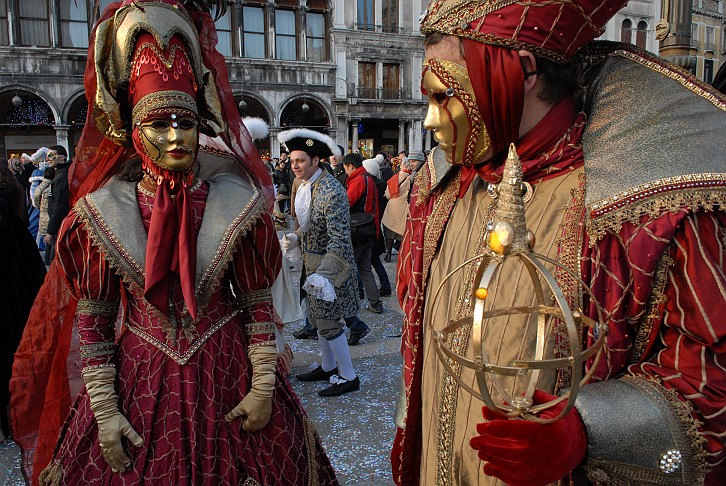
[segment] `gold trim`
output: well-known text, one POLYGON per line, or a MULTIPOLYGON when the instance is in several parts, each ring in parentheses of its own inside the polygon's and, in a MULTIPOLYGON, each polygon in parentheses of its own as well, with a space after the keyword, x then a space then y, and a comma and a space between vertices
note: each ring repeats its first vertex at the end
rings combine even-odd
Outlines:
POLYGON ((677 71, 672 68, 668 68, 655 61, 633 52, 625 50, 617 50, 612 52, 612 56, 619 56, 636 62, 646 67, 678 82, 686 88, 712 103, 718 108, 726 111, 726 101, 721 93, 717 92, 714 88, 701 82, 693 77, 688 77, 690 73, 677 71))
POLYGON ((183 355, 178 353, 177 351, 158 339, 152 336, 143 330, 129 322, 126 323, 126 327, 133 333, 142 339, 158 349, 168 356, 173 360, 180 365, 184 365, 206 341, 224 325, 237 315, 239 311, 235 309, 233 312, 215 323, 195 341, 183 355))
POLYGON ((255 323, 245 324, 245 331, 248 336, 259 334, 274 334, 276 327, 274 322, 261 322, 259 323, 255 323))
MULTIPOLYGON (((442 380, 441 389, 441 398, 439 402, 436 477, 436 484, 446 486, 453 484, 451 474, 452 469, 456 411, 460 386, 459 381, 461 374, 462 366, 450 359, 450 368, 458 378, 446 377, 442 380)), ((454 314, 454 320, 462 319, 471 313, 471 298, 473 291, 474 276, 479 264, 473 263, 466 267, 456 304, 454 314)), ((489 232, 488 223, 493 221, 495 216, 499 199, 491 199, 483 218, 476 242, 471 251, 472 257, 482 253, 486 244, 489 232)), ((449 337, 448 347, 455 354, 462 356, 466 354, 471 338, 472 325, 470 323, 457 329, 449 337)), ((443 373, 447 374, 445 367, 443 373)))
MULTIPOLYGON (((580 276, 582 270, 580 265, 584 234, 586 183, 586 176, 584 171, 578 175, 578 187, 571 189, 572 198, 564 210, 564 216, 558 228, 558 232, 561 236, 555 240, 555 244, 558 248, 558 261, 564 266, 580 276)), ((571 309, 575 310, 582 309, 583 297, 583 290, 576 279, 560 267, 555 267, 554 276, 571 309)), ((558 318, 555 331, 559 341, 555 346, 554 351, 555 357, 568 357, 571 349, 565 323, 558 318)), ((570 387, 572 371, 570 367, 559 370, 556 390, 562 390, 570 387)), ((581 346, 583 342, 584 323, 578 330, 581 346)))
POLYGON ((606 199, 595 202, 588 207, 589 217, 585 223, 590 237, 590 246, 594 246, 608 231, 618 231, 623 223, 628 222, 637 223, 643 214, 655 218, 666 210, 674 212, 685 206, 693 208, 701 207, 710 210, 717 206, 726 204, 726 173, 700 173, 664 178, 634 187, 606 199))
POLYGON ((650 295, 650 301, 648 307, 648 312, 643 322, 639 328, 633 348, 633 352, 630 360, 630 364, 635 364, 639 362, 646 347, 655 321, 661 317, 660 306, 668 300, 664 290, 668 280, 667 276, 668 272, 675 262, 669 253, 671 247, 667 247, 664 251, 663 255, 657 263, 652 282, 652 289, 650 295))
POLYGON ((117 317, 120 302, 111 302, 89 299, 79 299, 77 304, 76 311, 77 314, 81 314, 100 317, 117 317))
POLYGON ((84 345, 80 345, 79 352, 81 359, 88 359, 105 356, 114 355, 115 351, 115 342, 102 342, 100 343, 96 343, 84 345))
POLYGON ((269 340, 260 342, 252 343, 248 345, 248 348, 263 347, 271 347, 276 348, 276 340, 272 339, 274 340, 269 340))
POLYGON ((266 302, 272 302, 272 293, 270 288, 264 288, 240 294, 237 298, 238 309, 242 309, 266 302))
POLYGON ((304 440, 306 449, 307 461, 307 486, 319 486, 320 482, 318 474, 318 466, 316 445, 317 433, 314 427, 311 425, 307 416, 303 415, 304 440))
POLYGON ((186 92, 175 90, 166 90, 162 91, 156 91, 148 94, 141 98, 134 106, 132 112, 132 122, 137 125, 143 121, 154 111, 164 108, 176 108, 190 111, 193 115, 198 115, 198 111, 196 102, 192 96, 186 92))

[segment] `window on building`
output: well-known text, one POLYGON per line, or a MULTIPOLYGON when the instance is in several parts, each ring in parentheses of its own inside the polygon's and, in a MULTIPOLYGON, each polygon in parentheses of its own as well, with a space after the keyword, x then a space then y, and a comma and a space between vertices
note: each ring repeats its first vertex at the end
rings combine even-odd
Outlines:
POLYGON ((49 12, 48 10, 49 4, 46 0, 23 0, 18 2, 18 6, 20 37, 20 44, 26 46, 50 47, 49 12))
POLYGON ((218 38, 217 49, 224 57, 232 57, 234 52, 232 33, 232 9, 228 8, 226 11, 224 16, 216 20, 215 24, 218 38))
POLYGON ((362 30, 367 30, 371 31, 375 30, 374 12, 374 0, 358 0, 357 25, 357 29, 362 30))
POLYGON ((704 49, 706 50, 715 51, 715 27, 706 25, 705 28, 704 49))
MULTIPOLYGON (((698 41, 699 38, 698 33, 699 29, 698 24, 694 23, 691 24, 692 31, 691 35, 692 41, 698 41)), ((694 42, 694 45, 698 46, 697 42, 694 42)))
POLYGON ((240 25, 240 35, 242 47, 242 56, 246 58, 251 58, 260 59, 265 58, 265 21, 264 8, 255 6, 244 6, 240 9, 240 13, 238 21, 240 25))
POLYGON ((296 38, 296 22, 294 10, 276 10, 275 15, 275 58, 285 60, 297 60, 296 38))
POLYGON ((9 45, 8 17, 7 14, 7 0, 0 0, 0 45, 9 45))
POLYGON ((89 39, 88 24, 87 5, 85 1, 73 0, 60 0, 59 5, 60 10, 61 46, 66 47, 87 48, 89 39))
POLYGON ((375 99, 376 97, 377 86, 376 77, 376 63, 372 62, 358 62, 358 97, 366 99, 375 99))
POLYGON ((710 84, 713 82, 714 70, 714 63, 713 59, 704 59, 704 67, 703 82, 710 84))
POLYGON ((636 44, 640 49, 646 49, 647 39, 648 25, 646 21, 642 20, 637 24, 636 40, 636 44))
POLYGON ((384 63, 383 66, 382 80, 383 84, 383 99, 401 99, 400 82, 400 64, 394 64, 384 63))
POLYGON ((321 62, 326 60, 325 23, 325 16, 321 13, 307 13, 306 17, 307 61, 321 62))
POLYGON ((399 33, 398 18, 398 0, 382 0, 382 28, 383 32, 392 33, 399 33))
POLYGON ((115 2, 119 0, 100 0, 99 5, 99 15, 103 13, 103 12, 110 4, 115 2))
POLYGON ((626 43, 632 43, 632 21, 629 19, 623 19, 621 26, 621 42, 626 43))

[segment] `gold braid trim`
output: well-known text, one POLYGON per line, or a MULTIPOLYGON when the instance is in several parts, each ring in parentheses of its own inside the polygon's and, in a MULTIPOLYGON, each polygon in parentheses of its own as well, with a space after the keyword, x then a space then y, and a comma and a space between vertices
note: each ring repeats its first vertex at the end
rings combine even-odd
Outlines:
POLYGON ((86 315, 104 317, 117 317, 119 306, 119 302, 110 302, 98 300, 86 299, 79 299, 77 306, 77 313, 86 315))
POLYGON ((261 347, 267 346, 272 347, 276 347, 276 340, 272 340, 264 341, 250 344, 249 343, 248 348, 261 347))
MULTIPOLYGON (((451 472, 453 464, 453 454, 455 430, 455 422, 460 386, 456 378, 460 378, 463 366, 451 359, 449 365, 456 376, 451 376, 445 371, 441 386, 441 398, 439 402, 437 455, 436 472, 436 484, 443 486, 452 484, 451 472)), ((464 271, 464 275, 454 310, 454 319, 459 320, 471 314, 471 297, 473 293, 474 277, 480 262, 476 262, 468 265, 464 271)), ((491 199, 486 209, 476 241, 471 252, 471 257, 479 254, 484 250, 489 232, 488 224, 494 221, 497 208, 498 199, 491 199)), ((457 329, 449 337, 448 347, 457 355, 465 356, 471 340, 472 323, 468 323, 457 329)))
POLYGON ((314 427, 311 425, 307 416, 303 416, 303 427, 305 432, 304 437, 305 445, 307 456, 307 486, 319 486, 320 482, 318 474, 318 464, 316 450, 316 445, 317 433, 314 427))
POLYGON ((647 215, 654 219, 664 211, 677 212, 681 207, 700 208, 711 210, 716 206, 726 205, 726 173, 702 173, 684 175, 661 179, 634 187, 609 198, 594 203, 588 208, 589 214, 586 225, 590 239, 589 243, 592 248, 609 231, 618 232, 624 222, 637 223, 642 215, 647 215))
POLYGON ((271 289, 265 288, 243 293, 238 296, 236 300, 237 300, 238 308, 242 309, 253 306, 258 304, 272 301, 272 294, 271 289))
MULTIPOLYGON (((586 180, 585 172, 578 175, 578 187, 571 189, 572 198, 565 208, 563 218, 558 229, 560 236, 555 242, 558 248, 558 260, 564 266, 580 276, 581 272, 580 262, 584 235, 586 180)), ((583 292, 578 281, 558 266, 554 271, 554 276, 572 310, 582 310, 583 292)), ((555 346, 554 352, 557 357, 570 357, 570 344, 566 326, 561 320, 557 318, 555 330, 556 335, 559 340, 555 346)), ((557 391, 571 387, 571 379, 572 371, 569 367, 558 371, 557 391)), ((578 331, 580 345, 582 344, 584 328, 581 326, 578 331)))
POLYGON ((245 330, 248 336, 259 334, 274 334, 276 326, 275 326, 274 322, 266 322, 262 323, 255 323, 245 324, 245 330))
MULTIPOLYGON (((706 440, 698 431, 698 427, 703 424, 692 416, 693 409, 690 403, 680 399, 676 391, 663 386, 659 378, 645 375, 637 375, 633 376, 623 376, 621 380, 637 386, 642 389, 644 388, 643 382, 650 384, 651 388, 662 395, 670 405, 677 416, 682 426, 682 430, 689 445, 692 459, 690 470, 688 475, 695 479, 694 484, 703 484, 708 470, 708 466, 706 460, 707 453, 703 446, 706 440)), ((687 467, 689 464, 683 464, 682 467, 687 467)))
POLYGON ((655 321, 660 317, 660 306, 668 300, 664 292, 668 280, 667 277, 668 270, 673 266, 675 262, 669 254, 670 247, 667 247, 663 255, 656 265, 648 309, 649 309, 644 321, 640 327, 637 334, 630 362, 631 365, 639 362, 646 347, 655 321))
POLYGON ((194 98, 186 92, 174 90, 167 90, 165 91, 157 91, 144 96, 137 103, 134 107, 132 113, 133 124, 138 124, 147 118, 149 114, 159 109, 181 109, 187 110, 195 115, 199 114, 194 98))
POLYGON ((112 342, 100 342, 102 343, 97 343, 85 345, 81 345, 79 351, 80 355, 82 359, 88 359, 105 356, 113 355, 115 352, 115 344, 112 342))

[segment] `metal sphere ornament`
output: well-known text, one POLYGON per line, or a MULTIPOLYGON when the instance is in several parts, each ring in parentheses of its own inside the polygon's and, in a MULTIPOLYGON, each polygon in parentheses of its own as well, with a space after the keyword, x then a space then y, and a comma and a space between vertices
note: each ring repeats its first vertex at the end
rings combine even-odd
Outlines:
POLYGON ((23 103, 23 102, 22 98, 17 95, 15 95, 11 100, 12 105, 17 108, 21 107, 23 103))
POLYGON ((310 109, 310 106, 306 103, 304 103, 301 105, 301 109, 303 113, 308 113, 310 109))
POLYGON ((246 102, 245 102, 243 98, 238 104, 238 108, 240 112, 244 112, 247 108, 248 106, 246 102))
MULTIPOLYGON (((579 390, 590 378, 601 355, 608 328, 604 322, 602 309, 587 286, 576 273, 551 258, 533 252, 534 234, 526 228, 522 184, 523 180, 521 165, 513 143, 505 164, 502 181, 498 189, 496 216, 486 236, 486 247, 482 253, 467 260, 447 274, 434 293, 434 309, 444 297, 441 293, 447 281, 470 265, 478 265, 473 282, 471 315, 450 322, 441 330, 437 330, 432 322, 425 323, 425 328, 431 329, 436 354, 450 376, 456 380, 462 388, 480 399, 491 409, 509 418, 520 418, 542 423, 554 422, 565 416, 573 406, 579 390), (497 324, 490 319, 526 314, 536 320, 536 341, 533 349, 524 352, 532 355, 507 363, 493 363, 485 350, 487 325, 497 324), (486 303, 494 297, 490 284, 518 278, 501 270, 508 259, 518 259, 526 271, 516 270, 531 280, 534 300, 530 305, 488 309, 486 303), (571 309, 561 288, 544 263, 552 265, 578 284, 583 293, 587 294, 597 309, 597 321, 585 316, 581 309, 571 309), (535 404, 533 398, 540 374, 544 371, 569 370, 571 381, 570 388, 563 394, 550 402, 535 404), (473 360, 453 351, 451 338, 458 329, 468 330, 470 348, 473 352, 473 360), (556 333, 566 336, 567 352, 558 354, 551 350, 553 357, 548 354, 548 340, 556 333), (476 380, 474 386, 462 381, 460 374, 453 371, 455 365, 473 370, 476 380), (566 400, 566 405, 556 417, 542 420, 537 414, 566 400), (584 350, 580 331, 585 326, 589 328, 596 341, 584 350), (517 393, 509 392, 502 382, 505 378, 520 382, 517 393), (545 301, 545 286, 549 287, 553 302, 545 301), (585 362, 590 362, 589 371, 585 372, 585 362)), ((436 315, 435 309, 428 315, 436 315)))

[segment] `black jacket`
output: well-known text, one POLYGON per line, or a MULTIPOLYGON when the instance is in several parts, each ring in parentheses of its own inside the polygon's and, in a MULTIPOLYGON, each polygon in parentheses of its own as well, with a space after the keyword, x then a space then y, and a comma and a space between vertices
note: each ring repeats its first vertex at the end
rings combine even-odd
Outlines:
POLYGON ((70 162, 56 165, 56 172, 50 186, 51 188, 48 202, 49 222, 48 222, 47 235, 57 236, 62 222, 70 210, 69 195, 68 173, 70 162))

